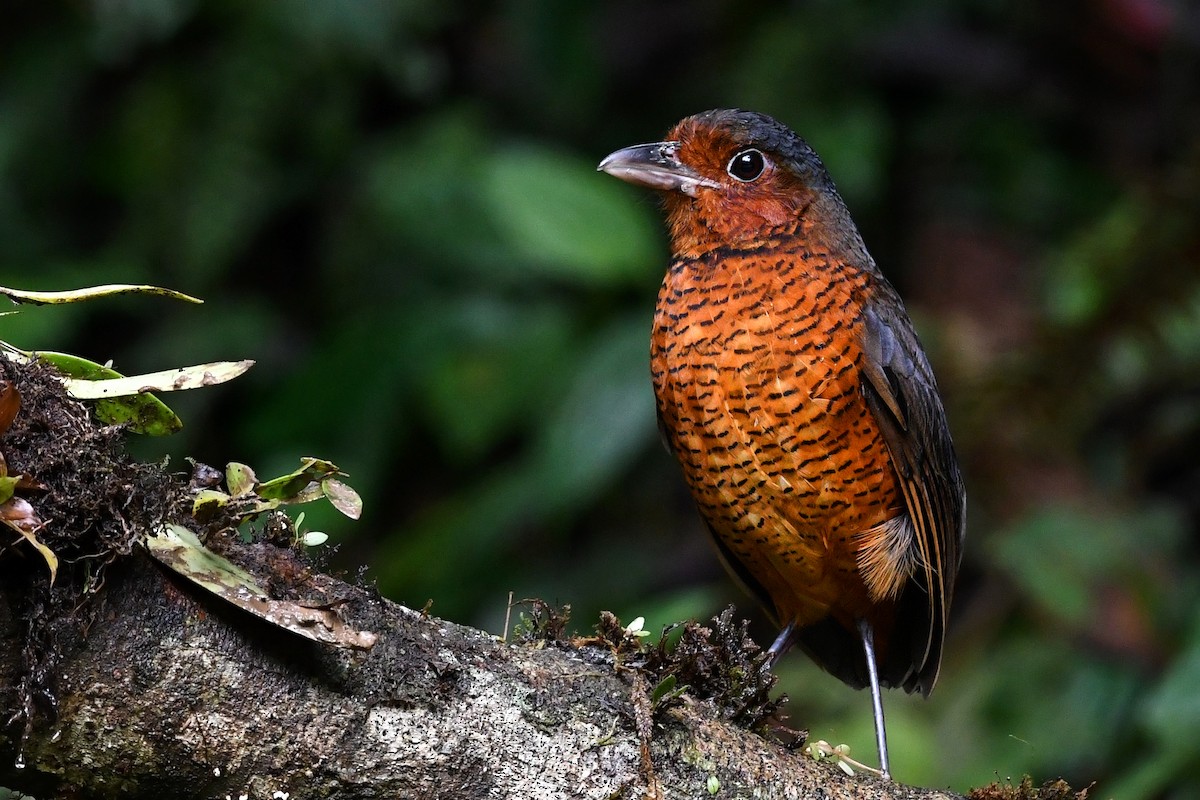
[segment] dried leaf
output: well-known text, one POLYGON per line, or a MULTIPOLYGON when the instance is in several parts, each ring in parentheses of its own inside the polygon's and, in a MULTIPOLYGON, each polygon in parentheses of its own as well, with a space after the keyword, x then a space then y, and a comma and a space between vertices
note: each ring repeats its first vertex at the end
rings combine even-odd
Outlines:
POLYGON ((14 302, 38 305, 53 304, 61 304, 84 301, 95 298, 127 294, 146 294, 166 297, 199 304, 202 300, 174 290, 148 285, 111 284, 66 291, 41 292, 18 290, 0 287, 0 295, 7 296, 14 302))
POLYGON ((309 639, 344 648, 366 650, 374 646, 378 636, 371 632, 358 630, 346 624, 335 612, 331 605, 311 606, 292 601, 271 599, 249 573, 204 547, 192 532, 180 526, 168 525, 160 534, 147 540, 147 546, 151 554, 162 564, 186 579, 243 609, 277 626, 309 639))
POLYGON ((8 431, 21 407, 21 397, 19 392, 11 382, 5 381, 0 381, 0 436, 8 431))
POLYGON ((363 505, 361 497, 352 487, 333 477, 322 480, 321 485, 324 494, 335 508, 349 518, 357 520, 361 516, 363 505))
POLYGON ((216 385, 233 379, 243 374, 255 363, 251 359, 235 362, 215 362, 134 376, 101 380, 85 380, 69 379, 65 381, 69 394, 76 399, 97 399, 130 396, 156 391, 180 391, 216 385))
POLYGON ((189 482, 189 486, 196 489, 209 488, 220 485, 223 478, 223 473, 215 468, 190 458, 186 459, 192 465, 192 472, 189 482))
POLYGON ((22 498, 12 497, 0 506, 0 521, 16 531, 40 553, 46 562, 50 572, 50 583, 53 584, 57 574, 58 560, 54 552, 36 537, 36 532, 43 524, 30 503, 22 498))
POLYGON ((7 501, 0 505, 0 521, 7 523, 15 529, 36 530, 42 524, 31 504, 23 498, 15 497, 10 497, 7 501))
POLYGON ((320 483, 311 482, 303 489, 294 495, 274 502, 279 503, 286 503, 290 505, 298 505, 318 500, 326 495, 320 483))
MULTIPOLYGON (((48 487, 43 483, 34 479, 27 475, 18 475, 14 476, 17 481, 16 487, 18 491, 26 492, 27 491, 46 491, 48 487)), ((1 463, 3 458, 0 458, 1 463)))

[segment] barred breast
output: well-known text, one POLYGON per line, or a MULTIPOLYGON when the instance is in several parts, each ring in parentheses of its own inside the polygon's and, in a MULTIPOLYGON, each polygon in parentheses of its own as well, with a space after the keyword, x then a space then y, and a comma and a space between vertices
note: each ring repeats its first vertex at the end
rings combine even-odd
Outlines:
POLYGON ((881 431, 866 403, 861 390, 861 314, 874 279, 867 271, 833 265, 819 252, 790 253, 786 241, 744 252, 711 251, 696 259, 676 259, 666 275, 658 298, 652 338, 651 367, 661 424, 701 510, 730 564, 775 611, 780 622, 806 626, 829 615, 851 628, 855 619, 873 616, 873 605, 896 593, 908 575, 891 575, 871 582, 870 541, 885 528, 906 520, 903 500, 881 431))

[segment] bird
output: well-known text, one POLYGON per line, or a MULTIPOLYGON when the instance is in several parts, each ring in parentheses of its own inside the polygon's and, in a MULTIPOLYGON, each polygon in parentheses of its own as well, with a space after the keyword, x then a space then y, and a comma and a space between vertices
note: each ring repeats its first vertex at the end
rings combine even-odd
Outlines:
POLYGON ((934 374, 899 295, 873 261, 829 173, 810 145, 784 124, 763 113, 719 108, 682 119, 663 140, 619 149, 601 160, 598 170, 661 194, 672 254, 655 306, 651 337, 651 372, 660 430, 674 455, 727 570, 760 602, 781 629, 766 657, 770 666, 796 645, 819 666, 855 689, 870 688, 881 775, 891 779, 881 687, 930 694, 937 680, 966 526, 964 485, 934 374))

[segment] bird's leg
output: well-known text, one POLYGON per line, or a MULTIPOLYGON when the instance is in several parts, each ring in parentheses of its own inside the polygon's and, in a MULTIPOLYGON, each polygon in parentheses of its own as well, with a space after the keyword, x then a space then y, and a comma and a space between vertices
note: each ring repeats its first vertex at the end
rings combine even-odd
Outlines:
POLYGON ((870 684, 872 698, 876 736, 882 775, 885 779, 890 779, 890 772, 884 715, 873 638, 873 629, 870 623, 864 619, 859 619, 858 626, 864 649, 870 684))
POLYGON ((768 650, 768 668, 772 668, 779 658, 787 652, 794 643, 795 627, 794 623, 788 623, 780 632, 768 650))

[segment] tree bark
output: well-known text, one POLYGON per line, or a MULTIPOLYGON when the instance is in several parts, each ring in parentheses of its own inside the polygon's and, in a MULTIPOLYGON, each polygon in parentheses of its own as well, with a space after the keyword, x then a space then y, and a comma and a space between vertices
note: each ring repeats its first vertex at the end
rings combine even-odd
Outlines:
MULTIPOLYGON (((55 720, 42 719, 20 750, 12 725, 0 740, 0 785, 45 797, 131 798, 537 798, 950 798, 948 794, 905 787, 869 776, 852 777, 721 719, 712 704, 687 698, 638 725, 647 685, 634 671, 617 668, 610 648, 549 643, 507 644, 485 633, 420 614, 358 587, 331 583, 346 601, 338 610, 347 623, 379 635, 371 651, 338 650, 288 633, 186 583, 140 554, 113 569, 98 602, 103 604, 83 643, 61 657, 55 720)), ((22 629, 7 608, 0 585, 0 688, 7 699, 21 676, 22 629)))

